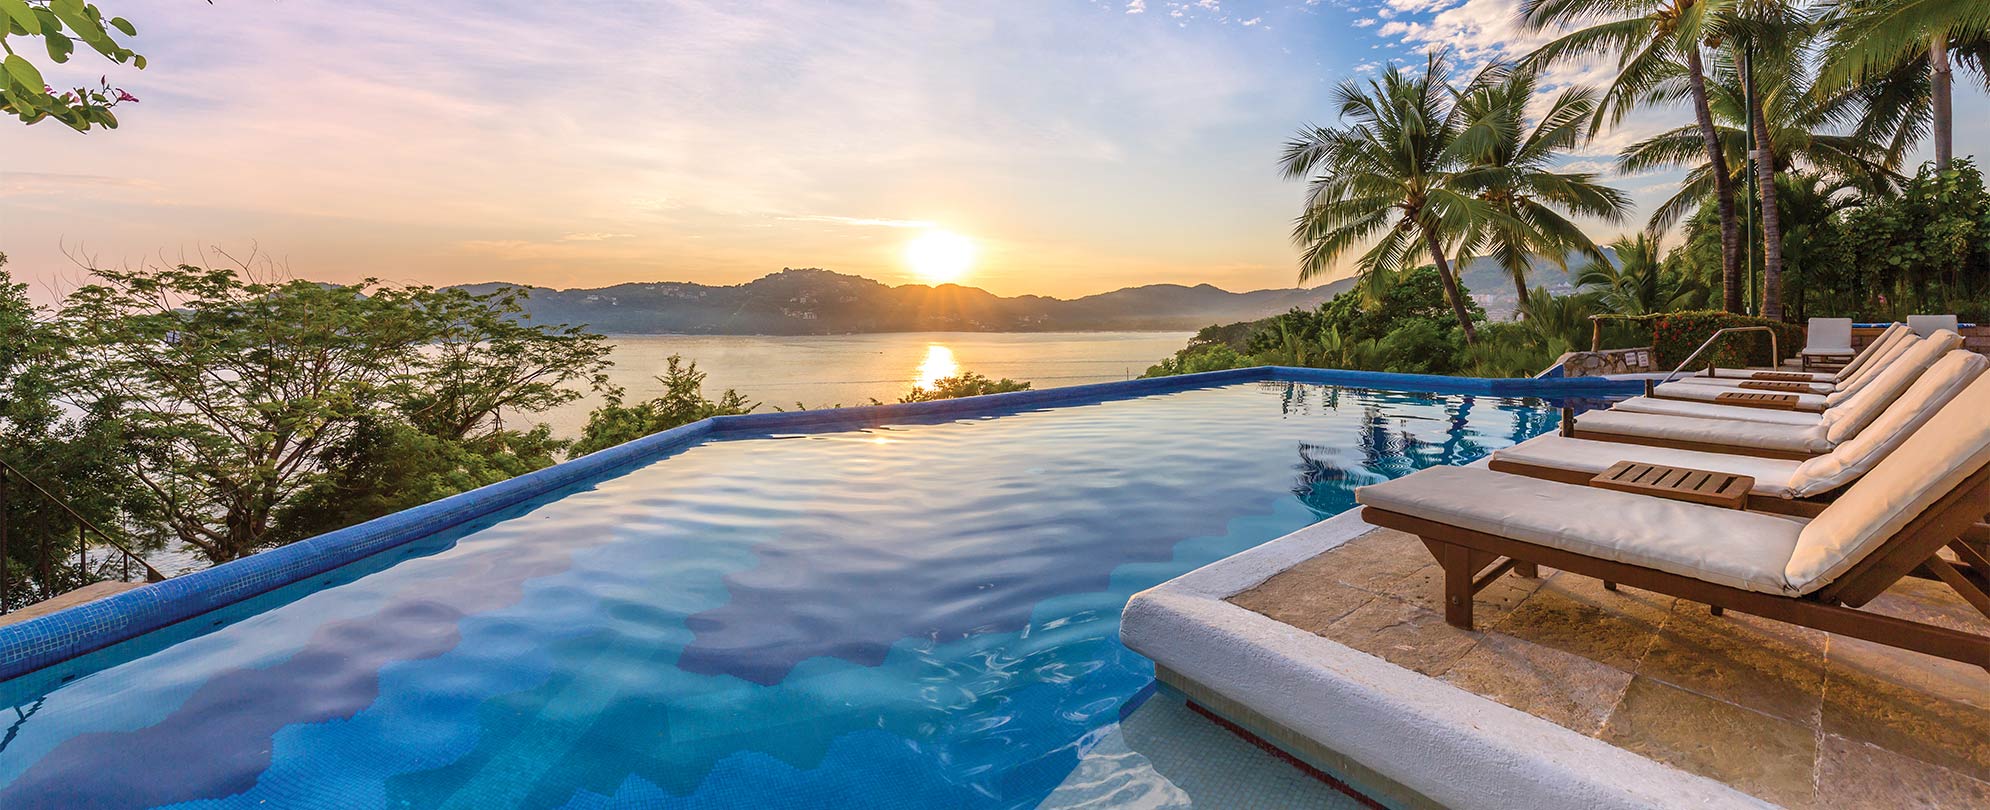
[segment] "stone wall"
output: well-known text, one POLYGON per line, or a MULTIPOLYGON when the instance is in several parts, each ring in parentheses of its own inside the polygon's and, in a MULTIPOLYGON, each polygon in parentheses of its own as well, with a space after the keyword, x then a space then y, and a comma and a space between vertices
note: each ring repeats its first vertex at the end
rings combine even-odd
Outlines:
POLYGON ((1562 366, 1566 377, 1587 377, 1618 374, 1650 373, 1657 370, 1654 366, 1654 353, 1652 347, 1637 347, 1635 348, 1572 352, 1564 354, 1558 361, 1562 366))

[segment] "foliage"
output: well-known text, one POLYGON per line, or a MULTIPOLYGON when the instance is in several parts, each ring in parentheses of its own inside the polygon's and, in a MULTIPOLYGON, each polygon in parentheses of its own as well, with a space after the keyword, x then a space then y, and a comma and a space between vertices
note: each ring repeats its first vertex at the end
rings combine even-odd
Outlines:
MULTIPOLYGON (((434 470, 463 453, 502 454, 473 466, 517 471, 551 463, 547 434, 507 431, 500 424, 504 411, 534 412, 573 398, 572 384, 596 381, 606 350, 593 338, 564 327, 535 327, 512 321, 511 293, 474 296, 425 288, 262 280, 245 264, 228 270, 198 267, 93 269, 100 281, 72 292, 60 312, 60 327, 77 354, 66 387, 97 394, 89 404, 116 422, 137 450, 132 473, 159 505, 163 523, 177 539, 217 564, 316 531, 375 516, 383 506, 406 501, 397 491, 440 493, 434 470), (432 457, 413 464, 391 459, 345 470, 383 447, 421 448, 432 457), (411 430, 434 441, 414 441, 411 430)), ((458 483, 489 482, 490 474, 455 476, 458 483)))
POLYGON ((136 36, 136 27, 121 17, 107 17, 96 5, 79 0, 0 0, 0 47, 6 52, 0 59, 0 113, 13 115, 28 125, 52 118, 80 132, 96 127, 115 128, 118 122, 111 109, 120 103, 137 102, 136 98, 102 80, 97 87, 78 87, 58 92, 48 86, 39 67, 16 50, 17 37, 39 37, 51 63, 66 63, 75 50, 77 40, 113 62, 144 69, 146 59, 117 41, 117 35, 136 36))
POLYGON ((1032 384, 1026 380, 1020 382, 1005 378, 994 380, 973 372, 964 372, 958 375, 936 379, 928 386, 914 386, 899 402, 904 403, 921 402, 1030 390, 1032 384))
MULTIPOLYGON (((1460 373, 1477 377, 1525 377, 1540 373, 1571 348, 1572 343, 1562 335, 1543 331, 1539 325, 1545 316, 1538 315, 1523 323, 1489 323, 1482 332, 1482 341, 1464 348, 1460 361, 1460 373)), ((1536 303, 1545 303, 1546 291, 1536 288, 1532 300, 1536 303)))
POLYGON ((758 407, 757 403, 750 403, 736 391, 728 389, 715 400, 706 398, 703 392, 703 383, 707 375, 699 371, 695 362, 686 361, 679 354, 666 358, 666 372, 654 378, 665 388, 660 396, 632 405, 624 405, 624 391, 610 388, 603 406, 592 411, 581 438, 574 443, 571 452, 575 456, 588 454, 659 432, 715 416, 745 414, 758 407))
MULTIPOLYGON (((1803 327, 1775 320, 1734 314, 1716 310, 1661 313, 1643 319, 1651 328, 1651 341, 1659 366, 1669 369, 1680 363, 1719 329, 1744 326, 1768 326, 1776 332, 1777 347, 1783 358, 1791 356, 1804 345, 1803 327)), ((1694 370, 1706 367, 1709 358, 1719 367, 1769 366, 1777 362, 1770 357, 1770 341, 1759 332, 1729 334, 1693 366, 1694 370)))
POLYGON ((1990 191, 1986 191, 1982 174, 1970 160, 1956 159, 1946 172, 1925 165, 1895 198, 1872 201, 1844 215, 1844 242, 1850 253, 1846 272, 1832 279, 1830 311, 1818 311, 1817 315, 1860 315, 1891 319, 1919 313, 1954 313, 1966 320, 1990 320, 1990 191))
MULTIPOLYGON (((58 497, 79 514, 129 548, 142 551, 163 541, 161 536, 145 529, 154 518, 156 505, 128 472, 133 451, 118 422, 87 402, 81 407, 64 399, 64 378, 72 355, 58 330, 47 322, 5 270, 6 256, 0 253, 0 458, 58 497)), ((4 609, 38 601, 98 579, 98 571, 74 565, 79 531, 74 519, 48 501, 30 493, 17 479, 0 515, 10 533, 6 555, 0 558, 12 586, 4 609)), ((94 535, 84 535, 89 543, 99 542, 94 535)))

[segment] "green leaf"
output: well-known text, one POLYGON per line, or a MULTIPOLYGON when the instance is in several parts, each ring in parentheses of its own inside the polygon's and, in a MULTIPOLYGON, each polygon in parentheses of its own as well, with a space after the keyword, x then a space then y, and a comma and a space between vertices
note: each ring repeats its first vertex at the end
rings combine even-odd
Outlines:
POLYGON ((46 83, 37 69, 24 58, 16 54, 8 54, 0 64, 8 74, 23 85, 27 86, 31 91, 39 93, 46 83))
POLYGON ((49 32, 45 34, 46 47, 51 59, 58 64, 65 63, 74 49, 74 42, 67 36, 58 32, 49 32))
POLYGON ((4 12, 5 16, 19 24, 31 35, 41 34, 44 29, 31 8, 26 4, 25 0, 0 0, 0 12, 4 12))
POLYGON ((128 36, 136 36, 136 29, 134 25, 124 18, 120 17, 112 17, 109 21, 110 25, 128 36))

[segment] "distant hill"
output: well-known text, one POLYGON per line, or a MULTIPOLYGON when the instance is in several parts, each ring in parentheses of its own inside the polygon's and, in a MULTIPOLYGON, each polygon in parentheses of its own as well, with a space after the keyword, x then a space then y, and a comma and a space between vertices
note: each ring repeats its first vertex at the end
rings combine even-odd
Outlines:
MULTIPOLYGON (((1466 263, 1459 280, 1468 292, 1488 312, 1488 317, 1497 320, 1509 320, 1517 310, 1518 303, 1511 278, 1493 260, 1481 257, 1466 263)), ((1572 254, 1567 258, 1568 270, 1564 271, 1550 260, 1540 257, 1532 257, 1527 278, 1529 288, 1544 287, 1556 295, 1565 295, 1575 291, 1572 275, 1588 261, 1582 254, 1572 254)), ((1604 246, 1603 252, 1615 262, 1614 251, 1604 246)))
MULTIPOLYGON (((1234 293, 1209 285, 1146 285, 1068 300, 1039 296, 1000 297, 981 289, 950 284, 889 286, 870 279, 818 269, 787 269, 741 285, 717 286, 680 282, 634 283, 591 289, 529 288, 528 313, 538 322, 584 324, 598 332, 618 334, 752 334, 795 335, 922 331, 977 331, 988 332, 1190 330, 1213 324, 1261 318, 1297 307, 1313 309, 1353 283, 1345 279, 1312 289, 1284 289, 1234 293)), ((464 289, 488 290, 497 284, 477 284, 464 289)))

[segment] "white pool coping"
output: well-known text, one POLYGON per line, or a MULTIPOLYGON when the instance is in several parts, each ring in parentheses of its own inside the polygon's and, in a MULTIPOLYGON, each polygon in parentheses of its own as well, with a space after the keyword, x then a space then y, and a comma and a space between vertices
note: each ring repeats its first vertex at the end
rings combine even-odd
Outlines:
POLYGON ((1121 631, 1124 644, 1168 668, 1442 805, 1458 809, 1605 810, 1611 808, 1761 808, 1774 806, 1719 782, 1657 762, 1225 601, 1280 572, 1374 529, 1351 511, 1201 568, 1135 595, 1125 609, 1121 631))

